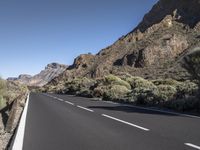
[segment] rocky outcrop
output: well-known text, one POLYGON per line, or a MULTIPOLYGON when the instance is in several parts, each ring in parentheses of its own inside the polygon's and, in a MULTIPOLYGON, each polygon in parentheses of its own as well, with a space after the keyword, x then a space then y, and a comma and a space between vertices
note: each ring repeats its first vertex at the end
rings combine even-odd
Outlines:
POLYGON ((68 68, 71 69, 69 68, 73 69, 75 69, 73 68, 78 69, 85 69, 92 65, 93 64, 95 60, 95 56, 91 54, 83 54, 81 55, 76 58, 75 59, 73 65, 68 68))
POLYGON ((121 59, 117 60, 114 64, 114 65, 123 66, 129 66, 137 68, 143 67, 147 67, 151 65, 156 65, 156 64, 164 62, 167 57, 169 61, 171 59, 172 59, 181 54, 183 51, 184 50, 188 48, 188 44, 187 40, 184 36, 173 34, 167 34, 169 35, 165 35, 153 43, 142 49, 136 50, 132 50, 134 51, 129 54, 127 54, 121 59))
POLYGON ((82 55, 76 58, 73 65, 68 68, 63 74, 53 80, 55 85, 57 81, 72 77, 89 77, 96 78, 104 76, 111 73, 116 75, 125 72, 135 76, 140 76, 146 78, 167 78, 184 79, 188 77, 187 72, 183 69, 179 63, 179 60, 189 51, 200 43, 200 0, 161 0, 156 4, 154 5, 150 12, 146 14, 141 22, 138 26, 125 36, 123 36, 112 45, 102 50, 96 55, 82 55))
POLYGON ((179 22, 192 28, 199 22, 200 18, 199 7, 200 9, 200 1, 198 0, 160 0, 157 4, 153 6, 152 10, 147 14, 144 17, 142 21, 134 31, 138 30, 138 29, 143 32, 155 24, 161 22, 167 15, 172 16, 173 21, 179 22))
MULTIPOLYGON (((14 81, 17 81, 23 84, 30 86, 42 86, 46 84, 54 78, 56 77, 65 71, 67 67, 66 65, 62 65, 57 63, 51 63, 46 66, 44 70, 43 70, 38 74, 34 76, 26 75, 21 75, 17 78, 15 79, 14 77, 14 81)), ((8 80, 13 80, 12 78, 8 78, 8 80)))

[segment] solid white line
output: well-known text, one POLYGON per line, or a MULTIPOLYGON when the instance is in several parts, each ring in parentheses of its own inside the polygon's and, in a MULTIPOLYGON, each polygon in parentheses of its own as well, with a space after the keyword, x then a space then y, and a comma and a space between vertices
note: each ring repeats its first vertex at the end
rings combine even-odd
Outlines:
POLYGON ((29 94, 28 94, 26 103, 23 111, 22 116, 20 120, 19 126, 18 127, 17 132, 14 143, 12 149, 13 150, 22 150, 23 146, 24 135, 26 120, 27 113, 29 101, 29 94))
POLYGON ((102 114, 102 116, 115 120, 128 125, 138 128, 145 131, 149 131, 149 129, 143 127, 130 123, 126 121, 121 120, 105 114, 102 114))
POLYGON ((195 145, 190 143, 185 143, 185 145, 189 146, 196 149, 200 150, 200 146, 195 145))
POLYGON ((85 110, 92 112, 95 112, 92 110, 78 105, 76 106, 78 107, 85 110))
POLYGON ((63 101, 66 103, 71 104, 69 105, 73 105, 75 104, 68 101, 63 101))

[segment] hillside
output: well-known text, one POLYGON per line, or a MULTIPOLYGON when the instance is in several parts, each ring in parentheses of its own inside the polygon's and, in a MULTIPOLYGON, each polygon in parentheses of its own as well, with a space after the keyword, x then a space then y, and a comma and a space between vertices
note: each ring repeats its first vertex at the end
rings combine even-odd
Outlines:
POLYGON ((188 51, 199 45, 200 39, 200 0, 161 0, 156 4, 154 5, 150 12, 146 14, 138 26, 125 36, 123 36, 112 45, 102 50, 97 55, 85 54, 81 55, 76 58, 71 66, 59 76, 53 80, 50 84, 56 84, 68 78, 78 77, 86 76, 84 77, 95 78, 102 77, 111 73, 117 75, 128 73, 134 76, 140 76, 148 79, 165 78, 172 78, 180 80, 188 78, 187 72, 180 66, 179 61, 188 51))
POLYGON ((24 84, 30 86, 42 86, 46 84, 54 78, 56 77, 65 71, 67 67, 66 65, 62 65, 57 63, 51 63, 46 66, 44 70, 43 70, 38 74, 33 76, 22 74, 24 75, 21 75, 17 78, 8 78, 7 80, 13 81, 17 81, 22 84, 24 84))
POLYGON ((28 91, 27 87, 18 83, 11 81, 7 81, 0 78, 0 150, 5 150, 8 145, 8 144, 12 137, 16 128, 25 104, 25 100, 27 96, 28 91))

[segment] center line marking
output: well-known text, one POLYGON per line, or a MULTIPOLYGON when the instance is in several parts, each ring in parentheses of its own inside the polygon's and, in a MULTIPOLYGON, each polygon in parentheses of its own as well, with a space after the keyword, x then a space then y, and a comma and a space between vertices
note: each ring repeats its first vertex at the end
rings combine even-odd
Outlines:
POLYGON ((126 121, 121 120, 105 114, 102 114, 102 116, 112 119, 116 121, 118 121, 125 124, 138 128, 145 131, 149 131, 149 129, 143 127, 130 123, 126 121))
POLYGON ((57 98, 57 100, 61 101, 65 101, 63 99, 57 98))
POLYGON ((87 108, 77 105, 77 107, 91 112, 95 112, 92 110, 87 108))
POLYGON ((105 103, 114 104, 119 104, 111 101, 110 101, 104 101, 105 103))
POLYGON ((195 145, 190 143, 185 143, 185 145, 189 146, 196 149, 200 150, 200 146, 195 145))
POLYGON ((63 101, 66 103, 71 104, 69 105, 73 105, 75 104, 68 101, 63 101))

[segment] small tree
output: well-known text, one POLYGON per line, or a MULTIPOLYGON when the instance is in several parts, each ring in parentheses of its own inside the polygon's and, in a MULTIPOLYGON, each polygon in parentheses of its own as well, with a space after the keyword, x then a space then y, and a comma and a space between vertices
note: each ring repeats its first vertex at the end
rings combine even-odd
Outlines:
POLYGON ((4 96, 5 96, 6 86, 5 81, 1 79, 1 76, 0 79, 0 111, 4 106, 5 108, 6 103, 5 105, 5 101, 4 96))
POLYGON ((3 96, 5 92, 5 86, 6 88, 5 82, 0 76, 0 96, 3 96))
POLYGON ((199 89, 199 93, 200 91, 200 47, 195 48, 191 53, 190 53, 186 55, 183 59, 182 65, 192 76, 192 77, 198 81, 199 89))

